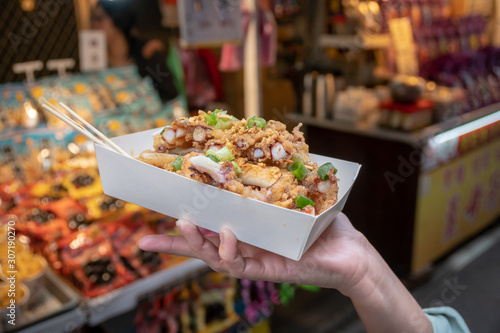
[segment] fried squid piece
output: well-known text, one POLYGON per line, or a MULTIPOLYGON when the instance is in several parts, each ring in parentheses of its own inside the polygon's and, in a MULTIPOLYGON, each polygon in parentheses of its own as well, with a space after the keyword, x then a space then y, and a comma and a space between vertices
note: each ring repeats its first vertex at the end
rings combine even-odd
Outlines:
POLYGON ((137 159, 194 180, 236 193, 244 197, 251 198, 289 209, 299 210, 308 214, 317 215, 328 209, 337 202, 338 188, 335 168, 329 162, 320 167, 309 158, 309 146, 305 143, 303 132, 300 132, 301 123, 288 133, 284 124, 272 120, 268 122, 261 118, 255 118, 239 120, 220 110, 206 112, 200 111, 198 115, 190 118, 180 118, 154 136, 154 151, 144 151, 137 159))
POLYGON ((334 169, 330 169, 328 173, 328 180, 324 181, 320 178, 316 172, 311 172, 308 176, 304 178, 302 182, 304 186, 308 192, 308 197, 315 202, 315 207, 316 214, 319 214, 326 210, 332 206, 337 202, 338 190, 337 178, 334 169))
POLYGON ((151 150, 147 150, 142 152, 137 159, 148 164, 171 171, 173 170, 173 166, 170 165, 175 159, 178 155, 163 153, 159 153, 151 150))
POLYGON ((186 177, 205 183, 218 186, 227 182, 235 178, 235 170, 234 166, 231 162, 219 163, 215 162, 206 156, 199 153, 194 152, 188 154, 183 157, 183 162, 180 174, 186 177))
POLYGON ((178 148, 188 148, 192 147, 200 149, 204 148, 207 141, 211 138, 210 134, 212 129, 205 120, 207 113, 200 111, 198 116, 178 119, 172 122, 171 126, 166 127, 158 134, 154 136, 154 149, 158 152, 168 152, 171 150, 178 148))

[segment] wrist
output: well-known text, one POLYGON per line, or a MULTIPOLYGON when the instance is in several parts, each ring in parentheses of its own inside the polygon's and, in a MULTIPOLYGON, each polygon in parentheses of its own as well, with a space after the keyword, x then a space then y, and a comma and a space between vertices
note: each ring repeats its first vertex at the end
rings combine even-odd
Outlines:
POLYGON ((381 256, 369 242, 363 234, 359 240, 359 256, 358 263, 356 268, 345 281, 345 284, 338 290, 342 293, 353 300, 361 300, 376 296, 375 294, 383 287, 384 283, 387 283, 388 277, 394 275, 381 256))

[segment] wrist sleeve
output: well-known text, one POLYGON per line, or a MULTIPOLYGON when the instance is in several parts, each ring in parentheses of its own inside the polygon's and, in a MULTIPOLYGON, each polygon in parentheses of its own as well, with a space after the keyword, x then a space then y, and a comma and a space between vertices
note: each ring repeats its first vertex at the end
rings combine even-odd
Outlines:
POLYGON ((454 309, 450 307, 437 307, 433 308, 422 309, 429 319, 432 325, 434 333, 471 333, 467 325, 464 320, 458 312, 454 309))

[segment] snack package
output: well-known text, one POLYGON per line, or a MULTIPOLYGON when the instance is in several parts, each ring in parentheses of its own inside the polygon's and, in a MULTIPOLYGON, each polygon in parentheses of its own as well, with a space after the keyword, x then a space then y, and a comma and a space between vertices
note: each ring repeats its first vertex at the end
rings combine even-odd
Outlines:
POLYGON ((71 233, 67 220, 58 216, 50 209, 39 205, 34 201, 28 205, 21 206, 15 211, 20 220, 18 224, 16 224, 16 229, 30 237, 32 243, 42 242, 47 243, 59 239, 68 235, 71 233))
POLYGON ((81 201, 86 207, 88 215, 91 220, 99 220, 103 221, 106 220, 114 221, 121 214, 128 212, 133 212, 137 206, 128 203, 116 198, 108 196, 102 193, 90 197, 82 200, 81 201))
POLYGON ((17 206, 18 206, 22 198, 17 191, 21 185, 20 181, 14 180, 0 184, 0 217, 6 214, 17 206))
POLYGON ((143 219, 142 214, 138 214, 128 214, 116 222, 103 225, 110 236, 114 248, 126 267, 137 276, 142 277, 147 276, 163 267, 166 259, 170 256, 159 253, 146 251, 138 248, 138 243, 141 238, 155 233, 148 227, 143 219))
POLYGON ((37 127, 43 121, 41 114, 36 110, 33 102, 29 96, 28 92, 23 84, 17 84, 0 85, 0 132, 9 132, 18 129, 37 127))
POLYGON ((60 249, 60 257, 62 265, 61 269, 61 273, 72 281, 75 286, 82 292, 84 296, 91 298, 107 293, 112 290, 121 287, 134 280, 133 274, 124 266, 114 250, 111 241, 102 228, 98 224, 93 224, 81 232, 74 233, 58 242, 58 246, 60 249))
POLYGON ((136 84, 137 82, 141 81, 141 77, 138 72, 137 68, 134 66, 125 66, 123 67, 115 68, 111 68, 101 71, 97 72, 97 80, 108 88, 112 91, 116 91, 125 87, 136 84))
POLYGON ((75 199, 80 199, 94 197, 102 193, 102 188, 100 179, 99 175, 96 170, 92 168, 87 169, 75 170, 75 172, 68 174, 64 180, 63 179, 62 185, 67 189, 69 196, 75 199))
POLYGON ((197 322, 198 330, 204 332, 221 332, 227 330, 237 322, 239 318, 236 314, 235 309, 234 300, 236 292, 236 280, 227 274, 214 272, 205 274, 199 281, 193 281, 193 290, 199 290, 199 296, 195 300, 195 310, 197 314, 197 322))
POLYGON ((255 117, 239 120, 220 110, 206 112, 200 111, 198 116, 187 118, 180 118, 154 136, 153 149, 141 153, 138 160, 198 181, 248 197, 286 208, 298 210, 314 215, 322 213, 337 202, 338 187, 335 168, 330 162, 320 166, 310 160, 308 147, 298 125, 290 134, 283 123, 271 120, 267 123, 264 119, 255 117))

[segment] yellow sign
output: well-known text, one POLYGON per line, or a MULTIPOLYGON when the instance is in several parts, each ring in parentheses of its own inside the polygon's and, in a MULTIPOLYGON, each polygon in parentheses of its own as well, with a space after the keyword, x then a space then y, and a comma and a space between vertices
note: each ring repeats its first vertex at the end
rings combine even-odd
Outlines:
POLYGON ((448 252, 454 247, 492 222, 500 215, 500 139, 497 139, 482 147, 463 155, 449 163, 429 172, 421 174, 419 186, 416 213, 412 268, 414 272, 419 270, 448 252))

